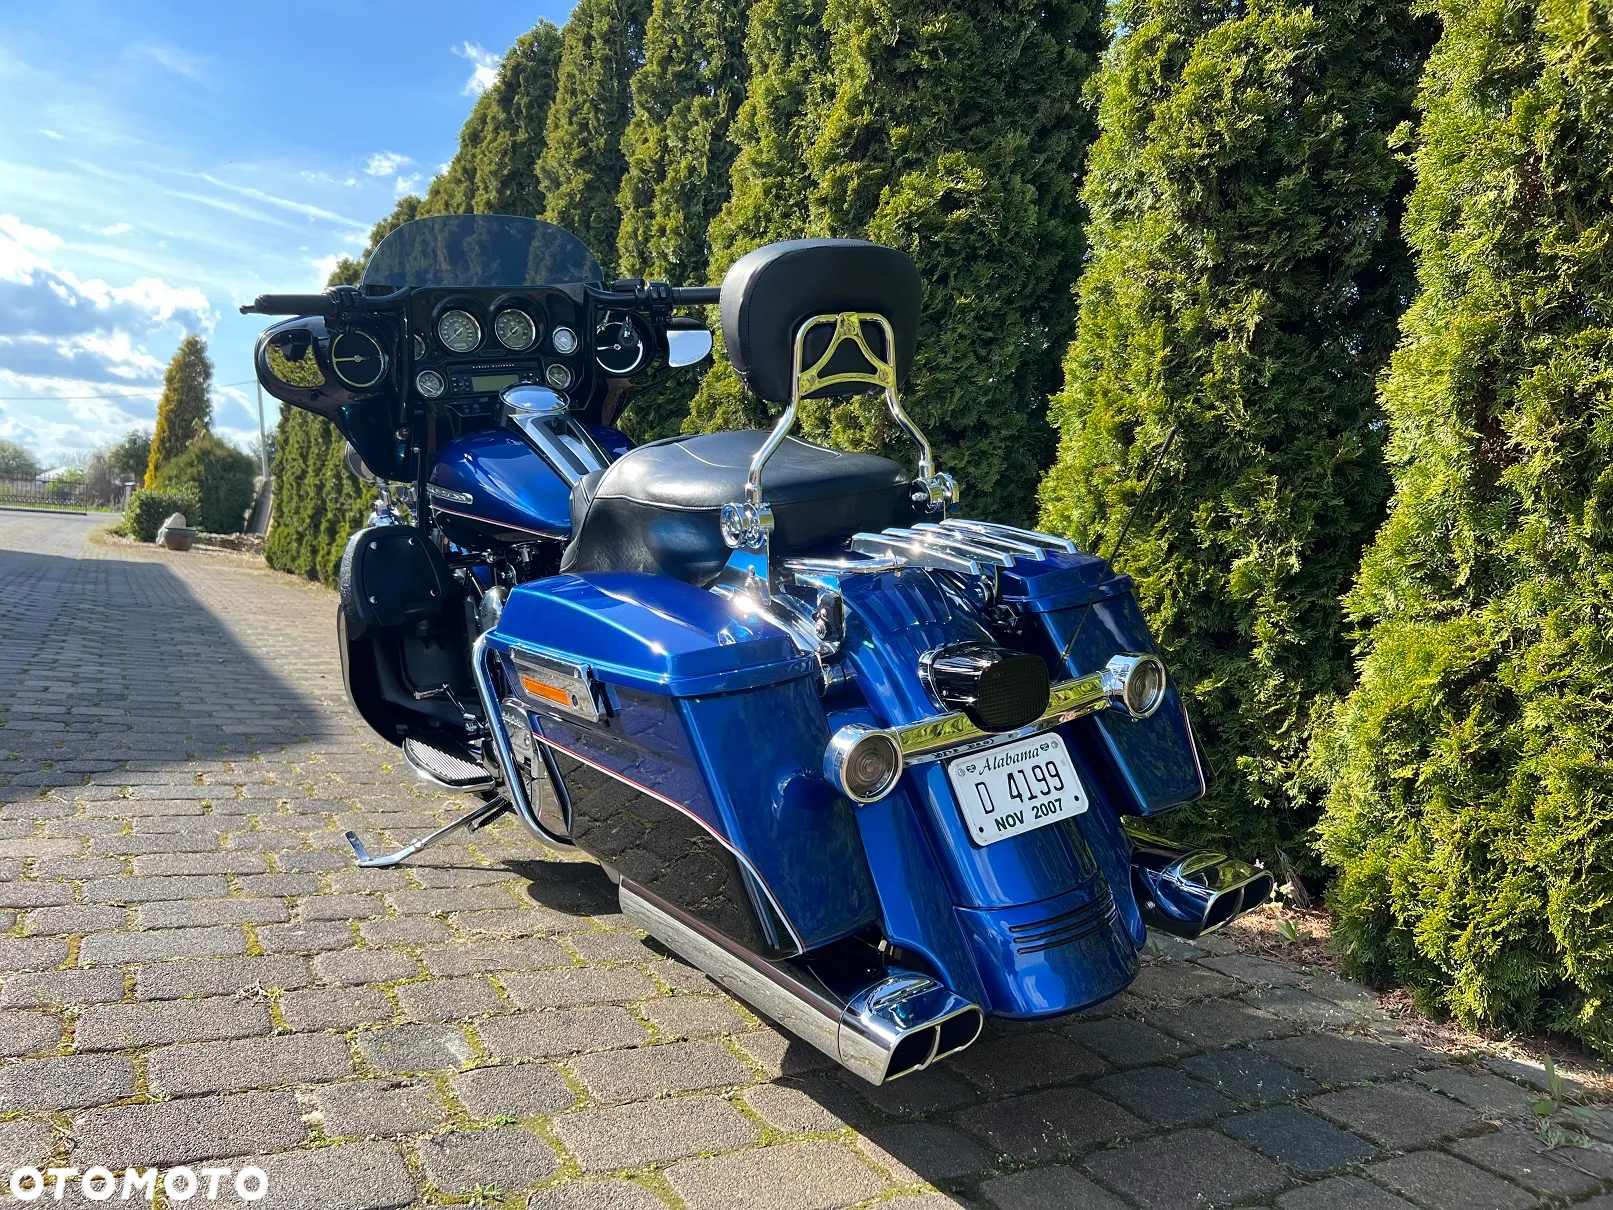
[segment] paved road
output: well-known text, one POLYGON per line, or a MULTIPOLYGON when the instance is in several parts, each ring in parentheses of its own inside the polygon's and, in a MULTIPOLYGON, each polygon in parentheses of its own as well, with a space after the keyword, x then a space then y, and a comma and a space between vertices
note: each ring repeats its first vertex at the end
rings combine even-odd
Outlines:
POLYGON ((1533 1134, 1527 1073, 1459 1063, 1405 1043, 1357 988, 1230 952, 1228 944, 1171 945, 1127 994, 1087 1016, 1042 1026, 1000 1027, 948 1066, 875 1090, 780 1036, 689 968, 648 947, 620 916, 598 867, 545 850, 507 824, 427 854, 404 872, 353 869, 340 834, 354 825, 376 846, 433 827, 456 803, 415 781, 344 704, 331 636, 332 595, 228 556, 94 545, 85 520, 0 511, 0 1056, 0 1178, 19 1165, 262 1165, 272 1184, 262 1206, 390 1207, 450 1200, 604 1210, 813 1210, 870 1204, 916 1210, 1261 1204, 1296 1210, 1613 1205, 1613 1149, 1546 1152, 1533 1134))

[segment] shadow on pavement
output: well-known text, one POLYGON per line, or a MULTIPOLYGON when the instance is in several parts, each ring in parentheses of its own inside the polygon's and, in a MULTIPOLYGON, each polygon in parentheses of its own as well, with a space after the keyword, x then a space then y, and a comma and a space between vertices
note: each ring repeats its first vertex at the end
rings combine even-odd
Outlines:
MULTIPOLYGON (((276 744, 316 741, 336 735, 325 710, 260 654, 247 649, 173 571, 161 562, 102 558, 83 559, 0 549, 0 758, 19 770, 0 791, 0 802, 33 796, 48 786, 81 784, 76 775, 63 780, 38 775, 45 761, 55 769, 68 762, 154 762, 160 765, 248 757, 276 744)), ((284 643, 286 659, 309 658, 306 648, 288 629, 284 643)), ((242 592, 240 608, 262 608, 263 603, 242 592)))

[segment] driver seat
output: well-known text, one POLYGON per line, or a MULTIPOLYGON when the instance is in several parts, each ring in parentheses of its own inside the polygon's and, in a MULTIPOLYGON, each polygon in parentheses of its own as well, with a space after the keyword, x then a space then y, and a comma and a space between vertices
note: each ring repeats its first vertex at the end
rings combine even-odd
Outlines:
MULTIPOLYGON (((561 563, 562 572, 635 571, 666 575, 703 587, 715 580, 730 557, 720 524, 723 506, 743 499, 751 460, 770 434, 754 429, 676 437, 634 448, 608 467, 581 479, 571 496, 572 539, 561 563)), ((916 268, 903 252, 863 241, 817 239, 768 244, 736 262, 725 277, 721 294, 722 329, 731 364, 749 390, 771 403, 789 403, 794 391, 794 346, 797 332, 811 317, 850 311, 879 314, 889 321, 896 346, 894 360, 870 324, 864 334, 880 355, 893 361, 900 382, 914 359, 922 290, 916 268)), ((926 502, 914 500, 912 475, 898 463, 876 455, 835 451, 789 436, 765 463, 765 495, 775 514, 771 545, 777 554, 797 553, 860 532, 912 525, 926 502)), ((812 363, 828 345, 829 333, 808 331, 803 365, 812 363)), ((814 397, 854 393, 867 387, 823 387, 814 397)))

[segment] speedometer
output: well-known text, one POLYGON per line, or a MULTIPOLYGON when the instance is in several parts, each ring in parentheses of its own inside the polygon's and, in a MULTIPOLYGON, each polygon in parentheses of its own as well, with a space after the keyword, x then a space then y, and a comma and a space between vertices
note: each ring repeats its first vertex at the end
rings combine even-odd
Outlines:
POLYGON ((513 308, 509 308, 499 312, 494 321, 494 333, 501 344, 513 351, 523 351, 529 348, 535 343, 537 335, 533 320, 523 311, 513 308))
POLYGON ((481 342, 481 330, 476 318, 466 311, 455 309, 444 312, 437 322, 437 335, 442 344, 454 353, 467 353, 475 349, 481 342))

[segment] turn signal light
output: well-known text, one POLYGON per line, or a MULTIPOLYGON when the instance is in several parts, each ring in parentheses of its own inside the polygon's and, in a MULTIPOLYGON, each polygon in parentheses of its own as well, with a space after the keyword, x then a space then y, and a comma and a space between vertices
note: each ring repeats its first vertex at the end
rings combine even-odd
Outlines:
POLYGON ((825 753, 824 772, 827 779, 856 802, 870 803, 885 797, 897 784, 903 770, 903 756, 899 743, 890 732, 854 724, 841 727, 833 736, 825 753))
POLYGON ((1110 702, 1135 718, 1147 718, 1158 709, 1164 698, 1167 685, 1166 673, 1162 663, 1156 656, 1124 654, 1112 658, 1101 673, 1103 691, 1110 702))

